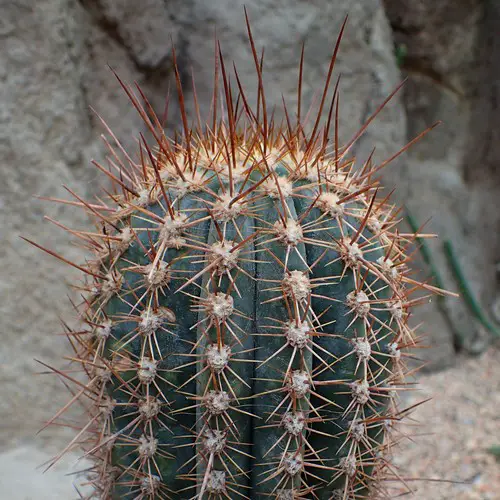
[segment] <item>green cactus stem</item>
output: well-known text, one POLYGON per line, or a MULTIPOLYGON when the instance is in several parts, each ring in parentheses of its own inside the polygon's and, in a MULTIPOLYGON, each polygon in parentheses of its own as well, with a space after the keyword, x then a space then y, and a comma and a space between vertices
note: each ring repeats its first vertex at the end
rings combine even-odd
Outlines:
MULTIPOLYGON (((443 279, 433 258, 429 247, 424 239, 416 235, 416 239, 418 242, 418 247, 424 261, 428 265, 437 287, 444 289, 445 287, 443 279)), ((417 235, 421 231, 413 215, 407 209, 405 217, 412 231, 417 235)), ((437 297, 440 301, 445 297, 441 295, 437 297)))
POLYGON ((486 314, 475 297, 471 289, 460 265, 456 253, 450 240, 445 240, 443 243, 443 248, 449 264, 452 270, 454 276, 459 286, 462 295, 469 309, 482 325, 487 330, 495 336, 500 337, 500 331, 491 323, 486 314))
MULTIPOLYGON (((444 254, 460 290, 462 296, 468 308, 477 320, 482 324, 484 328, 495 336, 500 336, 500 331, 491 322, 471 290, 458 259, 451 240, 443 240, 443 247, 444 254)), ((444 281, 432 256, 431 250, 423 238, 416 236, 419 250, 424 261, 429 267, 432 276, 438 288, 445 289, 444 281)), ((405 217, 407 222, 414 233, 418 235, 420 229, 414 217, 407 209, 405 217)), ((439 306, 451 327, 453 328, 449 312, 444 305, 445 295, 438 295, 438 302, 439 306)), ((461 347, 466 346, 466 337, 465 332, 456 331, 461 347)), ((470 352, 477 352, 474 350, 469 347, 470 352)))

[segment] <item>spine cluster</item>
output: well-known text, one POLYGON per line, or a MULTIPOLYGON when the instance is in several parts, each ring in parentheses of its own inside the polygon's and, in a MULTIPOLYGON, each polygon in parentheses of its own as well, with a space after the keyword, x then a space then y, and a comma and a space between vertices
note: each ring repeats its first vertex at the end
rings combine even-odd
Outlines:
MULTIPOLYGON (((75 194, 76 202, 96 220, 96 232, 70 230, 94 255, 85 265, 73 264, 86 274, 77 311, 86 326, 81 331, 66 330, 75 352, 74 358, 89 378, 83 385, 69 373, 57 372, 76 385, 73 398, 50 422, 64 423, 63 410, 85 399, 89 418, 65 451, 79 445, 95 463, 89 475, 94 491, 88 498, 186 499, 273 498, 284 500, 373 498, 386 494, 384 480, 398 477, 389 460, 392 445, 399 440, 392 427, 407 411, 398 409, 396 393, 404 388, 406 351, 418 343, 407 322, 411 307, 438 289, 415 281, 410 275, 408 250, 417 235, 398 232, 398 212, 380 194, 376 174, 387 162, 374 166, 370 157, 359 169, 348 153, 366 126, 345 145, 339 145, 337 130, 330 140, 330 129, 338 120, 337 86, 327 106, 327 93, 338 48, 337 43, 316 120, 301 120, 300 98, 296 123, 276 124, 266 113, 260 62, 249 31, 259 82, 257 110, 250 109, 238 77, 236 94, 220 57, 220 73, 215 76, 212 125, 188 127, 180 78, 176 74, 184 127, 183 139, 169 140, 145 96, 122 84, 155 141, 151 147, 141 135, 138 159, 133 159, 110 130, 108 165, 95 164, 107 174, 115 188, 105 201, 86 202, 75 194), (219 91, 223 92, 226 115, 218 117, 219 91), (318 126, 322 111, 327 111, 327 125, 318 126)), ((298 78, 301 89, 302 59, 298 78)))

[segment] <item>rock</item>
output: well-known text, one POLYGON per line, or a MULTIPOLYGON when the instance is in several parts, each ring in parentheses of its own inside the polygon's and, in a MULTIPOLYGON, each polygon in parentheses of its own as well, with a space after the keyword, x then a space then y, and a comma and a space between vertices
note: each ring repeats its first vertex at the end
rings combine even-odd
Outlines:
MULTIPOLYGON (((477 43, 478 25, 483 13, 482 8, 483 0, 422 0, 415 2, 408 0, 383 0, 388 17, 394 32, 394 36, 396 44, 405 44, 408 52, 405 61, 405 65, 418 66, 421 72, 434 73, 435 78, 446 80, 449 85, 455 78, 458 88, 464 89, 463 79, 467 73, 467 64, 474 62, 477 43)), ((467 78, 472 79, 470 73, 467 78)))
MULTIPOLYGON (((70 354, 69 346, 60 334, 63 330, 57 315, 73 325, 75 313, 66 295, 79 302, 78 292, 69 290, 67 284, 79 285, 80 272, 22 240, 22 235, 78 264, 84 262, 84 252, 69 243, 69 235, 44 219, 44 213, 71 228, 90 229, 83 211, 67 205, 43 202, 32 197, 39 196, 72 199, 62 183, 85 198, 93 195, 104 179, 90 163, 92 157, 104 161, 105 150, 99 139, 103 127, 89 109, 90 104, 109 120, 118 136, 132 148, 141 126, 141 119, 130 105, 107 64, 113 65, 126 81, 144 84, 146 91, 155 85, 154 80, 140 72, 125 46, 121 45, 93 21, 92 16, 73 0, 43 0, 35 3, 26 0, 0 4, 0 35, 4 44, 0 56, 0 170, 2 177, 0 196, 3 244, 0 248, 1 269, 0 294, 4 298, 0 306, 1 328, 4 346, 0 351, 0 384, 2 391, 0 402, 0 419, 2 423, 0 442, 3 446, 23 435, 32 436, 68 399, 68 391, 55 375, 34 375, 51 370, 36 362, 35 358, 53 367, 67 369, 69 364, 62 356, 70 354)), ((51 427, 42 435, 48 440, 61 435, 61 427, 51 427)), ((151 46, 157 42, 147 39, 151 46)))
MULTIPOLYGON (((47 452, 28 444, 24 444, 14 449, 0 453, 0 469, 2 473, 2 480, 0 484, 0 497, 15 500, 67 500, 71 498, 81 498, 73 485, 75 478, 74 473, 84 469, 90 465, 81 461, 77 462, 79 457, 73 454, 69 454, 61 459, 55 466, 44 472, 46 462, 52 460, 53 456, 47 452)), ((78 486, 78 491, 83 494, 87 492, 88 488, 78 486)))
POLYGON ((54 376, 35 376, 35 372, 47 370, 33 359, 41 359, 50 364, 59 361, 68 348, 55 333, 61 330, 56 314, 64 312, 71 321, 71 314, 65 301, 65 280, 76 280, 79 274, 20 239, 22 235, 54 249, 69 259, 81 260, 81 252, 68 245, 64 232, 42 219, 45 212, 65 224, 85 226, 85 219, 66 205, 45 207, 33 195, 63 197, 67 194, 60 184, 67 184, 88 195, 83 179, 89 172, 84 165, 85 149, 92 136, 84 94, 80 82, 82 71, 79 60, 84 48, 84 34, 81 24, 81 11, 70 2, 54 1, 1 3, 3 48, 0 55, 2 106, 1 110, 0 167, 2 178, 0 189, 0 208, 2 212, 2 230, 0 294, 3 298, 0 311, 3 346, 0 353, 0 384, 2 391, 0 402, 0 418, 2 422, 1 445, 21 435, 32 434, 53 411, 46 401, 57 407, 68 397, 61 393, 61 385, 54 376))
MULTIPOLYGON (((332 82, 332 90, 337 77, 341 74, 340 93, 340 137, 346 141, 356 132, 367 117, 399 83, 399 74, 394 62, 391 33, 380 1, 355 0, 323 1, 311 3, 295 0, 281 5, 269 0, 247 1, 220 0, 213 2, 197 0, 183 32, 186 40, 185 54, 193 68, 202 116, 208 113, 212 95, 214 48, 214 26, 217 30, 228 72, 233 69, 230 61, 234 61, 249 103, 254 107, 257 99, 257 77, 247 35, 243 10, 246 4, 258 55, 264 49, 264 80, 269 114, 276 107, 275 119, 278 123, 285 118, 282 108, 282 94, 292 117, 297 110, 297 82, 301 43, 305 43, 302 113, 303 117, 313 102, 318 105, 338 32, 347 14, 349 18, 341 44, 332 82)), ((404 116, 396 98, 380 116, 367 142, 375 140, 379 157, 395 152, 403 144, 404 116)))
MULTIPOLYGON (((428 232, 439 234, 440 238, 428 243, 448 289, 458 291, 457 283, 450 271, 450 265, 443 250, 442 242, 446 238, 452 243, 469 286, 485 310, 489 310, 497 292, 496 271, 500 241, 497 235, 499 217, 496 210, 500 189, 500 177, 494 165, 500 152, 498 142, 491 137, 498 128, 498 89, 494 90, 498 79, 497 60, 500 48, 495 36, 500 24, 500 18, 492 2, 487 11, 480 0, 401 1, 385 0, 386 11, 393 29, 396 47, 404 46, 407 53, 402 62, 402 69, 409 79, 405 89, 405 104, 408 116, 408 139, 412 138, 439 120, 444 122, 410 150, 402 169, 395 175, 399 185, 398 195, 420 224, 433 217, 426 227, 428 232)), ((483 349, 489 334, 473 314, 463 298, 446 300, 446 320, 456 349, 474 353, 483 349)), ((436 331, 438 310, 434 309, 433 315, 427 323, 433 339, 442 340, 442 334, 436 331)), ((453 352, 435 366, 442 366, 453 362, 453 352)))
MULTIPOLYGON (((170 60, 171 40, 176 39, 181 26, 172 24, 169 11, 162 0, 146 0, 139 3, 133 0, 126 0, 118 3, 112 0, 80 0, 83 6, 102 29, 120 45, 126 49, 128 55, 137 66, 145 70, 156 70, 170 60)), ((171 2, 170 9, 175 3, 178 10, 182 6, 181 2, 171 2)))

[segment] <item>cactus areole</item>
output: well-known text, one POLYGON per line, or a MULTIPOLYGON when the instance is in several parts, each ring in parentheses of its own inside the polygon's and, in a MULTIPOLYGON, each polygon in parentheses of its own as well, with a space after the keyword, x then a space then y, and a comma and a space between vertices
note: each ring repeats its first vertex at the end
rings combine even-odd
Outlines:
MULTIPOLYGON (((387 162, 375 166, 370 158, 358 166, 349 152, 365 129, 365 125, 347 144, 338 143, 338 87, 327 97, 340 39, 336 46, 316 115, 303 118, 300 105, 279 126, 266 111, 261 62, 248 29, 258 79, 257 108, 250 107, 238 77, 230 76, 218 51, 211 117, 207 126, 199 119, 189 126, 174 51, 173 56, 183 127, 175 140, 169 137, 140 89, 121 84, 146 124, 150 144, 141 134, 137 153, 127 152, 110 130, 108 165, 95 164, 110 178, 115 190, 88 203, 79 197, 70 203, 84 208, 97 223, 95 232, 70 230, 89 250, 87 261, 74 266, 85 272, 78 311, 85 328, 66 332, 75 351, 73 358, 88 377, 86 384, 79 385, 69 407, 77 400, 84 403, 87 418, 69 448, 78 445, 93 462, 87 477, 94 489, 88 498, 117 499, 338 499, 379 498, 396 475, 389 461, 394 421, 402 417, 395 394, 404 384, 404 356, 416 341, 407 323, 412 292, 437 290, 409 278, 407 250, 416 235, 401 233, 395 228, 397 212, 380 194, 376 174, 387 162)), ((59 412, 50 423, 74 426, 59 412)), ((76 381, 73 370, 61 373, 71 383, 76 381)), ((303 65, 301 59, 297 82, 300 91, 303 65)))

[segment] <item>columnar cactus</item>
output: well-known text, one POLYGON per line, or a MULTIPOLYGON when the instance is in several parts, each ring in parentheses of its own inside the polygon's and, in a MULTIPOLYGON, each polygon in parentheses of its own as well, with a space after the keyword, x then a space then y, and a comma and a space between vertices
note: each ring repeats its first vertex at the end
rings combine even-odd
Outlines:
POLYGON ((329 104, 326 97, 338 48, 337 43, 316 120, 301 121, 300 103, 296 123, 289 115, 281 127, 267 115, 260 63, 249 31, 259 84, 258 109, 252 110, 237 78, 238 100, 221 57, 214 87, 212 124, 188 128, 181 83, 176 69, 178 93, 184 125, 182 138, 170 140, 145 97, 122 84, 155 141, 151 147, 141 135, 136 160, 124 149, 110 130, 108 169, 97 164, 117 188, 106 200, 69 202, 85 209, 98 224, 95 232, 70 230, 92 251, 93 257, 78 267, 85 273, 81 302, 77 307, 86 328, 67 332, 88 382, 79 385, 71 401, 86 400, 89 418, 68 448, 80 445, 95 464, 89 474, 94 490, 90 497, 127 499, 206 498, 346 499, 373 498, 384 492, 384 479, 396 476, 388 461, 393 424, 403 416, 394 397, 404 382, 404 351, 417 342, 407 323, 412 293, 420 289, 436 290, 409 277, 407 248, 415 236, 397 231, 397 211, 379 194, 376 174, 384 164, 374 166, 370 160, 356 170, 350 149, 365 127, 346 145, 340 145, 335 129, 338 106, 337 86, 329 104), (224 116, 218 117, 219 91, 224 95, 224 116), (327 112, 327 123, 320 127, 320 114, 327 112))

